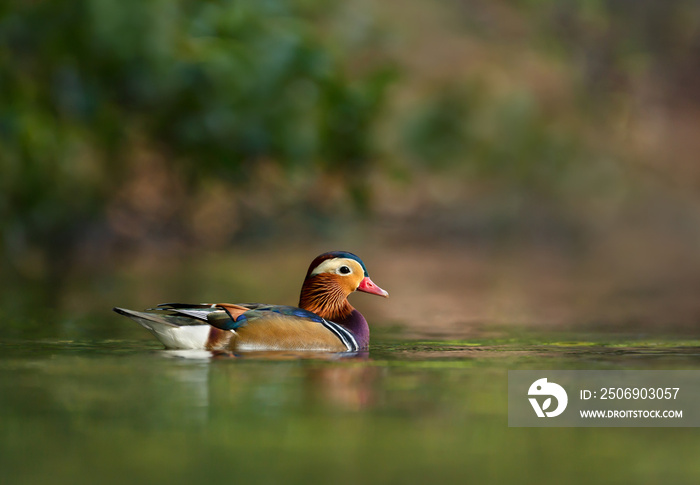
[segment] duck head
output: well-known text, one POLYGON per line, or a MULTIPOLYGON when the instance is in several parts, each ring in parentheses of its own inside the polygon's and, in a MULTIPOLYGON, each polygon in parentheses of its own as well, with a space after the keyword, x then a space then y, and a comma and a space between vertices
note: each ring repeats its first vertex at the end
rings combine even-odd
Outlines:
POLYGON ((370 279, 365 266, 361 259, 352 253, 340 251, 335 251, 322 254, 313 260, 308 270, 302 287, 299 306, 304 309, 315 313, 323 318, 335 321, 341 320, 351 313, 354 309, 347 300, 348 296, 355 291, 360 291, 388 298, 388 292, 379 287, 370 279))

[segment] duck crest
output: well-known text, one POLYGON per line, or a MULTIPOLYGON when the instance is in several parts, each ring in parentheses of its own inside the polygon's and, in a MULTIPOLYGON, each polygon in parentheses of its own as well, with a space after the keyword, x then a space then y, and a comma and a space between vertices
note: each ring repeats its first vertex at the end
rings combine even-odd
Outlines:
POLYGON ((325 319, 337 322, 345 319, 355 310, 348 301, 344 292, 334 275, 326 274, 318 274, 305 280, 301 292, 299 304, 300 308, 314 313, 325 319))

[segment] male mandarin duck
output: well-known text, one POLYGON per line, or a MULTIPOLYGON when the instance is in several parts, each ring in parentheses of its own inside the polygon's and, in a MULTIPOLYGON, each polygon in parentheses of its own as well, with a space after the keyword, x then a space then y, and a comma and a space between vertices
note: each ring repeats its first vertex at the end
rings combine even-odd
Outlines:
POLYGON ((227 303, 213 304, 162 304, 153 309, 141 312, 115 307, 114 311, 133 319, 153 333, 167 348, 245 351, 263 350, 351 352, 366 349, 369 343, 369 327, 363 315, 351 306, 346 298, 356 290, 388 298, 388 293, 373 283, 361 259, 350 252, 335 251, 322 254, 312 261, 302 286, 298 307, 252 303, 234 304, 227 303))

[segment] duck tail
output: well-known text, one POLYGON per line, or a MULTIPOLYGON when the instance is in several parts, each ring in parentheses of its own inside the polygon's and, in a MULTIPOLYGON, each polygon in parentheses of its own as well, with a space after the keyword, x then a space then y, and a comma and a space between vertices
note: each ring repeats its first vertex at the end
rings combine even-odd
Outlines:
POLYGON ((112 310, 121 315, 126 316, 137 322, 148 330, 169 349, 207 349, 211 326, 199 320, 188 316, 161 312, 141 312, 122 308, 116 307, 112 310))

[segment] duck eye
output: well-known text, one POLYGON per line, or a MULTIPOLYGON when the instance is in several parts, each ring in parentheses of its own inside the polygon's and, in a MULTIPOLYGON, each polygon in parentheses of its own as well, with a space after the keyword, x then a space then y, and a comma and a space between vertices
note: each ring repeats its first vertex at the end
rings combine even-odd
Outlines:
POLYGON ((338 270, 340 274, 346 275, 350 273, 351 273, 351 269, 347 266, 341 266, 338 270))

